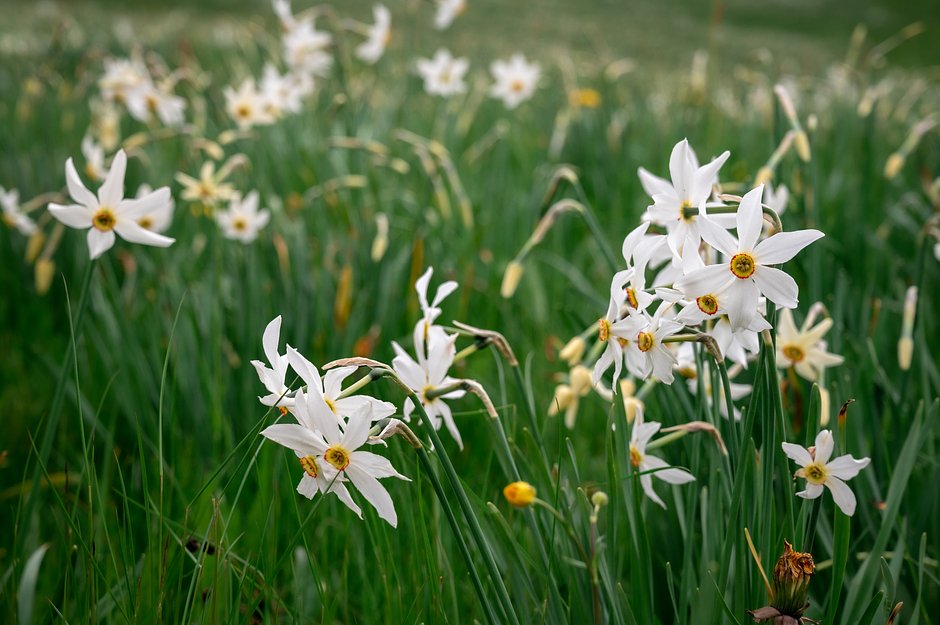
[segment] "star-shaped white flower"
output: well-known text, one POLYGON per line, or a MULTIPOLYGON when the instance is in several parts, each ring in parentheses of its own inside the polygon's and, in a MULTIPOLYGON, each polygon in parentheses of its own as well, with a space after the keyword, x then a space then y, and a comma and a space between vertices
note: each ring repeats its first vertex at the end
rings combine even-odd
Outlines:
POLYGON ((464 78, 469 67, 469 61, 465 58, 454 58, 448 50, 442 48, 438 50, 431 59, 417 59, 416 67, 424 82, 424 89, 428 94, 446 97, 465 92, 467 88, 464 78))
POLYGON ((490 96, 503 100, 507 109, 513 109, 523 102, 531 98, 534 93, 541 74, 540 65, 533 63, 529 63, 522 54, 514 54, 509 61, 499 60, 493 62, 490 69, 495 82, 490 91, 490 96))
POLYGON ((770 266, 787 262, 806 246, 824 236, 822 232, 812 229, 776 233, 758 243, 763 221, 761 202, 763 187, 757 187, 743 197, 737 213, 737 239, 707 217, 701 216, 699 223, 702 238, 731 260, 692 271, 674 285, 691 299, 707 294, 718 294, 726 291, 728 315, 734 329, 749 327, 756 313, 761 293, 782 308, 795 308, 798 303, 798 287, 793 278, 781 270, 770 266))
POLYGON ((666 505, 656 493, 652 485, 652 477, 654 476, 670 484, 681 484, 696 480, 693 475, 684 470, 670 467, 670 465, 660 458, 646 454, 646 448, 650 440, 660 429, 662 423, 654 422, 644 423, 643 411, 638 408, 631 435, 630 448, 630 462, 637 471, 641 472, 654 471, 650 473, 643 474, 639 477, 643 490, 650 499, 665 509, 666 505))
POLYGON ((266 326, 262 339, 263 348, 270 367, 258 360, 251 361, 262 383, 270 394, 258 398, 263 405, 285 408, 293 406, 294 400, 291 395, 292 391, 286 385, 286 378, 289 361, 288 356, 280 354, 278 347, 282 317, 279 315, 266 326))
POLYGON ((140 226, 136 221, 139 217, 170 201, 169 187, 162 187, 150 194, 138 199, 124 199, 123 190, 126 165, 126 153, 121 149, 115 156, 105 181, 99 189, 97 196, 86 188, 78 175, 71 157, 66 162, 66 180, 70 195, 76 204, 69 205, 49 204, 49 211, 58 220, 70 227, 88 230, 87 240, 91 259, 95 259, 113 246, 116 233, 129 242, 168 248, 175 240, 152 232, 140 226))
POLYGON ((840 355, 829 353, 826 349, 826 343, 822 339, 832 326, 832 320, 827 318, 810 328, 811 317, 807 317, 801 328, 797 329, 790 309, 784 309, 781 313, 777 333, 776 365, 782 368, 793 367, 800 376, 811 381, 816 381, 821 371, 826 368, 842 364, 844 358, 840 355))
POLYGON ((385 5, 377 5, 372 9, 375 21, 368 29, 366 41, 356 47, 355 53, 358 58, 370 64, 376 63, 384 53, 387 46, 391 39, 391 13, 385 5))
POLYGON ((33 220, 25 213, 20 209, 19 200, 19 194, 18 190, 14 189, 7 191, 0 187, 0 209, 2 209, 2 221, 10 227, 15 229, 25 236, 31 236, 37 232, 38 228, 33 220))
POLYGON ((461 15, 466 11, 467 5, 466 0, 437 0, 437 8, 434 23, 436 29, 441 30, 447 29, 459 15, 461 15))
POLYGON ((366 404, 348 416, 345 429, 341 431, 339 422, 319 394, 298 393, 293 411, 300 424, 278 424, 270 426, 261 432, 263 436, 293 450, 298 457, 305 474, 297 490, 305 496, 311 497, 318 492, 333 492, 361 518, 361 510, 352 500, 343 482, 347 479, 391 526, 397 527, 397 515, 390 495, 377 479, 392 477, 410 481, 407 477, 398 473, 387 459, 374 453, 359 450, 367 441, 372 421, 371 404, 366 404))
POLYGON ((856 497, 845 481, 854 477, 871 462, 869 458, 856 459, 850 455, 844 455, 830 461, 834 446, 833 436, 829 430, 821 430, 815 440, 815 447, 808 450, 802 446, 784 442, 782 447, 785 454, 802 467, 794 475, 807 480, 805 490, 795 493, 801 498, 814 499, 822 495, 824 485, 831 491, 834 501, 846 516, 852 516, 856 508, 856 497))
POLYGON ((258 191, 252 191, 244 199, 236 198, 231 201, 227 210, 218 212, 216 217, 225 237, 230 239, 234 239, 246 244, 254 241, 261 229, 268 223, 270 216, 269 210, 264 209, 258 210, 259 200, 258 191))

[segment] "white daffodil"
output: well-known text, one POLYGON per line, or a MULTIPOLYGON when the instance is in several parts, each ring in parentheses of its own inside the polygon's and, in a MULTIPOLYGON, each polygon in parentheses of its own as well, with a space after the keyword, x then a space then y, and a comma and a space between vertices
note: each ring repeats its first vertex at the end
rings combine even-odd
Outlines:
POLYGON ((653 302, 654 296, 646 290, 646 268, 651 258, 665 241, 665 237, 661 235, 645 235, 650 223, 645 221, 626 236, 622 245, 622 254, 627 264, 627 268, 632 270, 627 281, 620 286, 624 289, 626 297, 625 302, 634 311, 646 310, 653 302))
POLYGON ((287 32, 291 31, 295 26, 297 22, 292 13, 290 4, 290 0, 272 0, 272 7, 274 12, 278 17, 284 31, 287 32))
POLYGON ((497 60, 492 63, 490 69, 495 82, 490 90, 490 96, 502 100, 507 109, 513 109, 523 102, 531 98, 534 93, 541 74, 540 65, 533 63, 529 63, 522 54, 514 54, 508 61, 497 60))
POLYGON ((391 39, 391 13, 385 5, 375 5, 373 9, 375 23, 367 29, 367 40, 356 47, 355 52, 357 57, 367 63, 372 64, 376 63, 383 55, 387 46, 391 39))
POLYGON ((244 130, 254 126, 272 124, 275 120, 270 111, 265 94, 258 90, 253 78, 246 78, 239 86, 237 90, 227 85, 223 90, 226 102, 226 112, 236 123, 240 129, 244 130))
MULTIPOLYGON (((455 385, 458 380, 447 375, 456 354, 455 346, 457 335, 447 335, 442 332, 429 334, 427 360, 415 362, 396 342, 392 343, 396 355, 391 364, 401 380, 417 394, 435 430, 439 430, 443 422, 460 448, 464 447, 450 408, 444 400, 456 399, 464 396, 465 390, 455 390, 440 396, 428 397, 429 392, 455 385)), ((410 397, 405 400, 403 411, 406 420, 410 420, 410 416, 414 409, 414 403, 410 397)))
POLYGON ((0 187, 0 209, 2 209, 2 220, 8 227, 13 228, 25 236, 30 236, 36 233, 38 229, 34 221, 30 218, 20 209, 19 202, 19 194, 18 190, 14 189, 7 191, 2 187, 0 187))
POLYGON ((278 118, 287 113, 297 113, 301 111, 304 98, 313 92, 314 85, 313 78, 305 74, 286 73, 282 75, 273 64, 269 63, 265 65, 259 87, 266 111, 273 118, 278 118))
POLYGON ((106 101, 113 102, 126 103, 130 92, 151 80, 149 72, 141 58, 136 57, 129 59, 121 58, 103 60, 104 72, 97 82, 102 96, 106 101))
POLYGON ((258 360, 251 361, 262 383, 269 392, 267 396, 258 398, 263 405, 280 407, 283 414, 286 408, 293 406, 295 400, 291 395, 292 391, 286 385, 286 378, 289 361, 288 356, 279 353, 280 332, 282 317, 279 315, 266 326, 262 339, 263 350, 270 366, 258 360))
POLYGON ((786 186, 782 184, 775 189, 770 183, 766 183, 764 188, 763 199, 763 203, 776 212, 778 216, 784 213, 786 210, 789 198, 789 192, 786 186))
POLYGON ((123 189, 126 166, 126 154, 120 149, 112 161, 111 168, 99 190, 97 196, 86 188, 78 175, 71 157, 67 160, 65 170, 68 189, 71 197, 77 204, 69 205, 49 204, 49 210, 55 218, 71 228, 88 229, 87 239, 90 257, 94 260, 114 245, 116 233, 129 242, 168 248, 175 240, 155 233, 140 226, 136 220, 141 216, 170 201, 169 187, 163 187, 144 197, 135 199, 123 199, 123 189))
POLYGON ((307 18, 301 20, 297 20, 285 34, 282 40, 285 60, 292 72, 322 76, 328 76, 333 60, 329 50, 332 44, 332 37, 329 33, 317 30, 313 18, 307 18))
MULTIPOLYGON (((163 233, 170 225, 175 204, 172 197, 169 196, 167 203, 156 207, 138 217, 137 221, 140 226, 155 233, 163 233)), ((152 188, 147 184, 141 184, 136 193, 136 198, 140 199, 152 193, 152 188)))
POLYGON ((442 48, 437 50, 434 56, 430 59, 417 59, 416 67, 424 82, 424 90, 431 95, 439 95, 446 97, 465 92, 467 88, 464 78, 469 67, 469 61, 465 58, 454 58, 448 50, 442 48))
POLYGON ((807 480, 805 490, 796 493, 797 496, 808 499, 815 499, 822 494, 824 486, 829 488, 835 502, 846 516, 852 516, 856 508, 856 497, 845 481, 854 477, 871 462, 869 458, 856 459, 850 455, 844 455, 829 461, 835 445, 830 430, 821 430, 815 440, 815 447, 807 449, 799 445, 783 442, 782 447, 785 454, 802 467, 794 475, 807 480))
POLYGON ((693 475, 681 469, 673 468, 660 458, 646 454, 646 448, 651 438, 659 431, 661 424, 657 422, 644 422, 643 411, 638 408, 632 428, 630 446, 630 463, 640 473, 652 471, 652 473, 641 474, 639 478, 644 491, 650 499, 665 509, 666 505, 656 493, 652 485, 652 477, 656 477, 670 484, 681 484, 696 480, 693 475))
POLYGON ((599 320, 598 340, 606 343, 604 351, 595 364, 592 375, 592 382, 596 386, 606 371, 613 365, 614 369, 612 387, 616 386, 622 372, 625 351, 636 336, 643 322, 640 318, 628 315, 621 319, 621 312, 626 306, 627 293, 623 286, 630 281, 634 268, 617 272, 612 281, 608 309, 605 316, 599 320))
POLYGON ((798 287, 794 279, 781 270, 770 266, 788 261, 806 246, 824 236, 822 232, 812 229, 777 233, 758 243, 763 221, 760 199, 763 191, 760 186, 743 196, 737 215, 737 239, 703 215, 699 220, 702 238, 728 258, 729 262, 707 266, 690 273, 677 282, 675 286, 691 298, 728 291, 728 311, 732 326, 736 329, 749 327, 758 310, 758 301, 761 294, 782 308, 795 308, 798 303, 798 287))
POLYGON ((101 181, 106 177, 108 170, 104 163, 105 159, 105 152, 102 146, 95 141, 90 135, 86 135, 81 142, 80 149, 85 159, 85 166, 84 170, 87 176, 94 182, 101 181))
POLYGON ((216 218, 226 238, 237 240, 245 244, 250 243, 255 240, 260 230, 268 223, 270 216, 269 210, 263 209, 259 210, 259 197, 257 191, 251 191, 244 199, 236 198, 231 201, 227 210, 218 212, 216 218))
POLYGON ((434 325, 434 321, 438 318, 442 311, 439 307, 443 300, 458 288, 458 283, 454 281, 447 281, 438 286, 433 299, 429 304, 428 295, 428 290, 433 272, 433 267, 429 266, 425 273, 415 282, 415 286, 422 312, 422 319, 418 321, 413 332, 413 340, 418 360, 423 365, 428 356, 428 347, 432 333, 438 335, 434 338, 443 338, 445 334, 443 329, 434 325))
POLYGON ((832 320, 828 318, 811 327, 812 318, 808 316, 801 328, 797 329, 791 311, 785 308, 781 313, 777 331, 776 354, 777 366, 781 368, 794 367, 797 373, 807 380, 816 381, 822 369, 842 364, 844 358, 840 355, 828 353, 826 343, 822 339, 832 326, 832 320))
POLYGON ((655 203, 647 208, 647 218, 652 222, 666 227, 668 232, 668 243, 677 262, 680 257, 686 240, 691 239, 691 245, 697 249, 701 240, 699 232, 699 215, 689 213, 690 209, 703 209, 717 180, 719 169, 730 156, 730 152, 726 151, 706 165, 700 167, 695 153, 689 145, 687 140, 683 139, 673 147, 669 163, 671 182, 653 175, 642 167, 638 169, 642 185, 655 203))
POLYGON ((723 357, 740 365, 746 367, 750 356, 759 353, 759 342, 758 333, 772 326, 761 316, 757 314, 752 321, 751 325, 746 328, 734 329, 728 317, 723 315, 707 333, 714 338, 723 357))
POLYGON ((644 380, 651 376, 670 385, 674 380, 673 368, 676 363, 675 357, 662 340, 677 333, 683 329, 682 324, 664 317, 671 304, 663 302, 655 314, 651 316, 643 310, 634 317, 634 336, 625 349, 626 362, 632 374, 644 380))
POLYGON ((354 395, 347 397, 341 397, 342 391, 342 382, 357 370, 357 366, 338 367, 329 370, 321 377, 317 367, 288 344, 287 349, 287 359, 293 369, 305 382, 307 394, 316 393, 320 395, 333 413, 340 419, 358 410, 365 404, 369 404, 371 408, 372 420, 379 420, 390 416, 395 413, 395 406, 389 402, 382 401, 366 395, 354 395))
POLYGON ((467 4, 466 0, 437 0, 437 8, 434 23, 436 29, 440 30, 444 30, 448 28, 458 16, 462 15, 466 10, 467 4))
POLYGON ((207 161, 201 166, 198 179, 180 172, 175 175, 175 179, 184 187, 181 194, 182 198, 189 201, 201 202, 207 204, 213 204, 220 201, 233 200, 237 198, 238 194, 232 184, 224 181, 231 169, 231 166, 223 166, 217 173, 215 169, 215 162, 207 161))
POLYGON ((131 116, 144 123, 149 123, 154 115, 165 126, 177 126, 183 123, 186 102, 183 98, 172 93, 170 83, 160 85, 148 80, 134 88, 127 91, 125 103, 131 116))
POLYGON ((346 491, 345 484, 350 482, 376 510, 380 517, 393 526, 397 526, 397 515, 391 497, 377 479, 392 477, 410 481, 395 470, 388 459, 373 453, 359 450, 367 441, 372 421, 371 405, 366 404, 348 416, 345 429, 341 431, 339 422, 320 395, 298 393, 293 411, 300 424, 278 424, 270 426, 261 432, 263 436, 293 450, 298 457, 305 474, 297 491, 310 498, 317 492, 335 492, 340 499, 361 518, 361 511, 346 491), (348 480, 344 484, 340 479, 348 480))

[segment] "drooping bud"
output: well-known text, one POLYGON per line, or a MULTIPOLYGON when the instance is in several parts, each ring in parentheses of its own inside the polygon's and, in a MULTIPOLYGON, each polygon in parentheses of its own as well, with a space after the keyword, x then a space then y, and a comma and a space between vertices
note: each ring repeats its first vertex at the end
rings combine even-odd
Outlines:
POLYGON ((912 286, 907 289, 904 303, 902 319, 902 328, 901 337, 898 343, 898 359, 900 368, 905 371, 909 369, 911 365, 914 347, 913 336, 913 329, 917 307, 918 290, 916 286, 912 286))
POLYGON ((503 279, 500 292, 502 297, 508 299, 513 295, 519 283, 524 272, 524 266, 519 262, 513 259, 507 266, 503 279))
POLYGON ((566 362, 569 366, 573 366, 577 364, 581 361, 586 348, 586 341, 579 335, 574 337, 563 347, 559 353, 559 357, 566 362))

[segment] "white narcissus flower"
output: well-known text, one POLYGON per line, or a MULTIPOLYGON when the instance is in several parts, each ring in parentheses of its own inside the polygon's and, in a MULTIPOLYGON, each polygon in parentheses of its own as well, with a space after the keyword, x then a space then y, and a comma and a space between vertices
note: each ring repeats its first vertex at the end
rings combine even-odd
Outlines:
POLYGON ((469 61, 465 58, 454 58, 448 50, 442 48, 438 50, 431 59, 417 59, 416 67, 424 82, 424 90, 431 95, 439 95, 446 97, 465 92, 467 88, 464 78, 469 67, 469 61))
POLYGON ((802 467, 794 475, 807 480, 805 490, 796 493, 797 496, 807 499, 815 499, 822 494, 824 486, 829 488, 835 502, 845 515, 852 516, 856 508, 856 497, 845 481, 854 477, 871 462, 869 458, 856 459, 850 455, 844 455, 829 461, 835 445, 830 430, 821 430, 815 440, 815 447, 808 450, 802 446, 784 442, 782 448, 785 454, 802 467))
POLYGON ((466 0, 438 0, 434 23, 436 29, 441 30, 447 29, 457 17, 463 14, 466 10, 467 4, 466 0))
POLYGON ((292 391, 286 385, 286 378, 289 361, 288 356, 280 354, 278 348, 282 318, 280 314, 266 326, 262 339, 263 350, 270 366, 258 360, 251 361, 262 383, 270 393, 263 397, 259 397, 259 401, 265 406, 278 406, 283 414, 286 408, 293 406, 295 400, 291 395, 292 391))
POLYGON ((123 58, 103 60, 104 72, 97 82, 103 98, 107 101, 126 103, 129 93, 151 80, 149 72, 141 59, 136 57, 129 59, 123 58))
POLYGON ((787 186, 782 184, 775 189, 770 183, 766 183, 764 188, 763 199, 763 203, 779 215, 783 214, 786 210, 789 198, 789 192, 787 186))
POLYGON ((251 191, 244 199, 236 198, 231 201, 227 210, 218 212, 216 217, 225 237, 247 244, 255 240, 260 230, 268 223, 270 216, 269 210, 263 209, 259 210, 259 197, 257 191, 251 191))
POLYGON ((445 334, 443 329, 433 323, 442 312, 440 305, 442 301, 458 288, 458 283, 454 281, 446 281, 437 287, 433 300, 428 301, 428 290, 433 272, 433 267, 429 266, 425 273, 414 283, 422 311, 422 319, 417 322, 413 332, 413 340, 419 363, 424 363, 428 356, 428 346, 431 334, 436 334, 436 338, 443 338, 445 334))
POLYGON ((175 179, 184 187, 180 196, 185 200, 202 202, 206 204, 213 204, 218 201, 237 199, 238 195, 233 185, 224 181, 231 169, 230 165, 225 165, 217 173, 215 169, 215 162, 207 161, 201 167, 198 179, 181 172, 176 173, 175 179))
POLYGON ((391 39, 391 13, 385 5, 374 5, 373 12, 375 23, 368 28, 366 41, 356 47, 355 53, 358 58, 370 64, 376 63, 384 53, 387 46, 391 39))
POLYGON ((115 156, 106 178, 98 191, 97 196, 86 188, 78 175, 71 157, 67 160, 65 169, 68 189, 71 197, 76 203, 71 205, 48 204, 49 211, 55 218, 71 228, 88 229, 87 239, 90 258, 95 259, 113 246, 116 233, 129 242, 162 247, 170 246, 176 240, 152 232, 140 226, 136 220, 141 216, 170 201, 169 187, 163 187, 141 198, 127 199, 123 198, 126 163, 126 153, 120 149, 115 156))
POLYGON ((666 505, 656 493, 652 485, 652 477, 656 477, 670 484, 681 484, 696 480, 693 475, 681 469, 672 468, 663 459, 646 454, 646 448, 650 440, 660 429, 662 423, 654 422, 644 423, 643 411, 638 408, 632 429, 630 444, 630 462, 637 471, 641 472, 654 471, 651 473, 643 474, 639 477, 643 490, 650 499, 665 509, 666 505))
POLYGON ((829 353, 826 349, 826 343, 822 339, 832 326, 832 320, 827 318, 810 328, 811 317, 807 317, 801 328, 797 329, 790 309, 784 309, 781 313, 777 331, 776 352, 777 366, 781 368, 794 367, 797 373, 805 379, 815 382, 823 369, 842 364, 844 358, 840 355, 829 353))
POLYGON ((781 270, 770 266, 787 262, 806 246, 824 236, 823 232, 813 229, 777 233, 758 243, 763 221, 761 205, 762 187, 756 187, 742 198, 736 217, 738 238, 734 237, 707 217, 702 216, 699 221, 702 238, 727 257, 730 261, 705 267, 691 272, 677 282, 675 287, 692 299, 706 294, 718 294, 727 291, 729 318, 734 329, 748 328, 758 313, 758 303, 761 293, 781 308, 795 308, 798 303, 798 287, 793 278, 781 270))
POLYGON ((686 244, 697 249, 701 239, 699 228, 700 215, 686 213, 690 209, 699 210, 704 207, 717 180, 719 169, 731 155, 727 150, 706 165, 700 167, 695 153, 689 145, 687 140, 683 139, 673 147, 669 163, 671 182, 656 176, 641 167, 638 171, 642 185, 655 203, 647 208, 647 217, 654 223, 665 226, 668 232, 667 241, 677 263, 686 244))
POLYGON ((128 91, 125 103, 132 117, 144 123, 148 123, 154 114, 162 124, 168 126, 177 126, 183 123, 186 102, 183 98, 172 93, 172 87, 170 81, 163 85, 159 85, 148 80, 139 86, 128 91))
POLYGON ((667 384, 671 384, 674 379, 673 368, 676 363, 676 358, 663 342, 664 339, 681 331, 683 327, 679 322, 663 318, 671 305, 667 302, 663 302, 655 314, 651 316, 643 310, 633 317, 635 334, 625 350, 625 356, 628 367, 633 375, 645 380, 651 376, 667 384))
POLYGON ((282 40, 284 51, 285 60, 292 72, 322 76, 328 75, 333 61, 332 57, 328 50, 332 45, 332 37, 329 33, 317 30, 313 18, 307 18, 300 20, 295 20, 292 27, 285 34, 282 40))
POLYGON ((491 64, 491 73, 495 81, 490 91, 490 96, 502 100, 508 109, 513 109, 523 102, 531 98, 534 93, 541 74, 540 65, 533 63, 529 63, 522 54, 514 54, 509 61, 497 60, 491 64))
POLYGON ((398 473, 387 459, 374 453, 359 450, 367 441, 372 421, 371 404, 366 404, 348 416, 344 431, 340 429, 340 424, 321 396, 315 393, 310 394, 298 393, 293 410, 300 424, 278 424, 270 426, 261 432, 263 436, 292 450, 298 457, 305 474, 297 490, 309 499, 318 492, 335 492, 340 499, 361 518, 361 510, 352 500, 344 484, 351 483, 376 510, 380 517, 393 526, 397 527, 397 515, 390 495, 377 479, 392 477, 410 481, 407 477, 398 473))
POLYGON ((624 359, 624 353, 630 343, 636 336, 640 323, 635 317, 627 316, 621 319, 621 310, 625 307, 628 293, 624 290, 623 285, 629 282, 635 269, 627 269, 616 273, 612 281, 608 309, 604 317, 599 320, 598 340, 606 343, 604 351, 595 364, 592 375, 592 382, 596 387, 604 373, 613 365, 614 369, 612 387, 616 386, 622 371, 624 359))
POLYGON ((103 147, 93 140, 91 136, 87 135, 81 141, 80 149, 85 159, 85 173, 92 181, 96 182, 104 179, 108 171, 104 164, 105 154, 103 147))
POLYGON ((274 118, 279 118, 285 113, 298 113, 302 108, 303 98, 312 93, 314 86, 313 78, 305 74, 286 73, 282 75, 273 64, 267 63, 264 68, 262 78, 259 86, 264 105, 268 113, 274 118))
POLYGON ((15 229, 25 236, 30 236, 36 233, 38 229, 34 221, 30 218, 20 209, 19 202, 19 194, 18 190, 14 189, 7 191, 0 187, 0 209, 2 209, 2 221, 8 226, 15 229))
POLYGON ((240 129, 244 130, 257 125, 265 125, 273 123, 275 119, 269 109, 266 95, 257 89, 253 78, 246 78, 239 86, 237 90, 227 85, 223 90, 226 102, 226 112, 236 123, 240 129))
MULTIPOLYGON (((174 202, 172 197, 169 197, 167 203, 156 207, 146 213, 141 215, 137 220, 138 224, 142 227, 153 232, 160 233, 164 232, 170 225, 174 208, 174 202)), ((142 184, 138 187, 136 198, 142 198, 152 193, 152 188, 147 184, 142 184)))
MULTIPOLYGON (((460 448, 464 447, 450 408, 444 400, 461 398, 465 395, 465 390, 455 390, 438 397, 428 397, 428 392, 454 385, 458 380, 447 375, 456 354, 455 344, 458 335, 447 335, 443 332, 433 332, 429 335, 427 360, 414 361, 396 342, 392 343, 396 355, 391 364, 401 380, 416 393, 435 430, 439 430, 443 422, 460 448)), ((414 409, 414 403, 410 397, 405 400, 403 411, 406 420, 410 420, 410 416, 414 409)))

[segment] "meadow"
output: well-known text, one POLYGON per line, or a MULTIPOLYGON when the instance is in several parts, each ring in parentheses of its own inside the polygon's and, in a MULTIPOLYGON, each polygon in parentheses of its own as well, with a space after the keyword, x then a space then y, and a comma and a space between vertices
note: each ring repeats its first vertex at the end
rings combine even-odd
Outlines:
POLYGON ((435 1, 389 2, 389 32, 371 3, 170 2, 160 6, 108 1, 1 3, 9 16, 0 26, 0 407, 0 621, 14 623, 743 623, 939 624, 940 336, 940 163, 939 13, 929 3, 725 3, 501 2, 473 0, 438 29, 435 1), (419 63, 442 48, 468 60, 423 79, 419 63), (697 289, 714 262, 732 271, 720 288, 697 289), (774 240, 794 249, 759 261, 774 240), (788 294, 780 269, 799 285, 798 304, 788 294), (349 366, 342 392, 329 373, 349 366), (261 79, 269 62, 279 80, 261 79))

